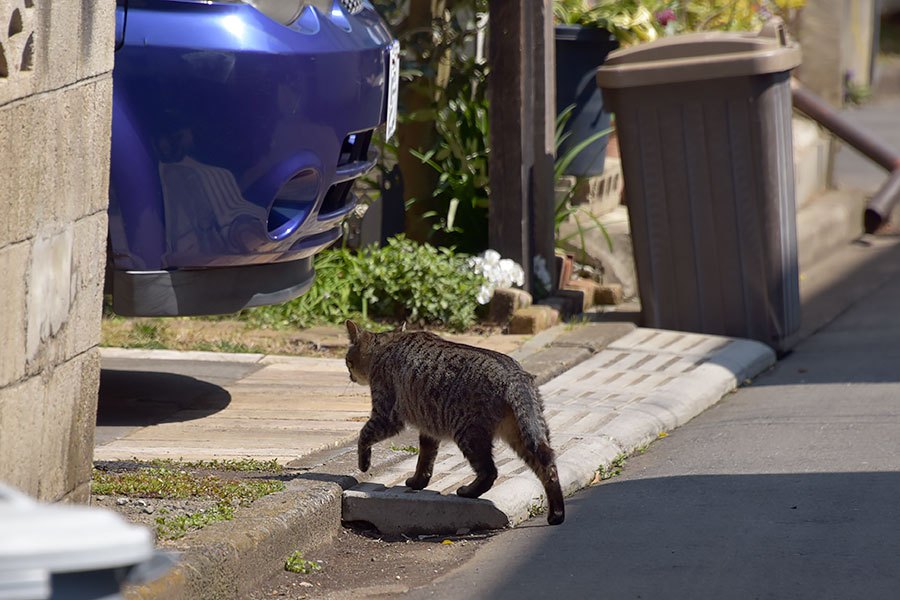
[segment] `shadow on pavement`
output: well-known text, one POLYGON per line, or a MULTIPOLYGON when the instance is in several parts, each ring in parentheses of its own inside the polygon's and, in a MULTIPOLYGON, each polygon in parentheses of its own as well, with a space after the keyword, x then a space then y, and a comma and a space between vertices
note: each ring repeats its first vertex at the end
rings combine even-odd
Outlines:
POLYGON ((101 369, 97 419, 97 427, 140 427, 158 423, 164 420, 186 421, 202 418, 220 411, 229 405, 231 397, 228 391, 218 385, 184 375, 162 372, 101 369))
POLYGON ((530 552, 507 544, 508 556, 481 564, 478 571, 497 585, 477 585, 478 592, 469 597, 522 599, 544 597, 647 598, 895 598, 900 581, 895 559, 900 553, 900 474, 893 472, 850 472, 840 473, 733 475, 699 475, 615 481, 585 491, 567 502, 567 521, 560 527, 547 527, 542 521, 527 527, 530 552))

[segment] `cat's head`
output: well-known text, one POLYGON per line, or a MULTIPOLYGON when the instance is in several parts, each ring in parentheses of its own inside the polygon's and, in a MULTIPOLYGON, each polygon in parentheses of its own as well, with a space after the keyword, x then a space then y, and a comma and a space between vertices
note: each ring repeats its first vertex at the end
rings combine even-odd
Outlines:
POLYGON ((362 329, 351 320, 347 320, 345 324, 350 338, 350 344, 345 359, 351 380, 362 385, 368 385, 368 374, 372 356, 372 347, 374 343, 375 334, 362 329))

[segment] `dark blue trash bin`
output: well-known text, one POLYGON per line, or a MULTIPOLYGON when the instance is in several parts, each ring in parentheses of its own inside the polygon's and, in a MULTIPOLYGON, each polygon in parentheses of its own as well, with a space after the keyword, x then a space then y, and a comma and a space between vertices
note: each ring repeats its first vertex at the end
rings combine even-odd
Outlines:
MULTIPOLYGON (((575 25, 558 25, 555 29, 556 69, 556 95, 557 109, 561 114, 569 105, 576 104, 563 130, 571 133, 559 148, 557 156, 562 156, 571 148, 599 131, 606 129, 610 126, 610 114, 605 110, 601 90, 597 87, 595 77, 597 68, 604 62, 609 52, 618 47, 618 42, 610 32, 600 28, 575 25)), ((595 176, 603 172, 608 136, 603 136, 583 149, 569 165, 564 174, 579 176, 595 176)))

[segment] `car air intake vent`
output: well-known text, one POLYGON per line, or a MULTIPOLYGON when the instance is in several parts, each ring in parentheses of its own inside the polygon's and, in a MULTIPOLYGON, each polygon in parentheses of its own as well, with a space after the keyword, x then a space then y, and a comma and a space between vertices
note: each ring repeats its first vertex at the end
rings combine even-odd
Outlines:
POLYGON ((337 165, 339 168, 350 164, 356 161, 365 160, 367 156, 367 152, 370 144, 373 132, 371 130, 348 135, 343 141, 340 154, 337 165))
POLYGON ((337 164, 334 183, 328 191, 319 210, 319 219, 323 220, 332 218, 349 210, 354 199, 351 189, 355 180, 361 176, 374 166, 375 158, 369 156, 369 148, 373 132, 370 130, 348 135, 343 141, 337 164))
POLYGON ((319 212, 319 220, 325 220, 334 217, 341 213, 343 208, 345 208, 348 202, 352 197, 350 190, 353 184, 352 180, 334 185, 330 188, 326 194, 319 212))

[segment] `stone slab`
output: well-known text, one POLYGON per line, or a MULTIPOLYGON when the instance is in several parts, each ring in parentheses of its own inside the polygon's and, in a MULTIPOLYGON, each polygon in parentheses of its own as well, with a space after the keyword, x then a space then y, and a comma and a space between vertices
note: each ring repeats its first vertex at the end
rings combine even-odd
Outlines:
POLYGON ((509 523, 507 515, 488 500, 477 499, 473 500, 462 498, 454 494, 446 495, 428 490, 416 491, 405 488, 386 488, 381 484, 363 483, 343 493, 341 519, 346 522, 361 521, 371 523, 384 533, 395 534, 442 533, 453 534, 460 530, 495 529, 506 527, 509 523))

